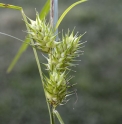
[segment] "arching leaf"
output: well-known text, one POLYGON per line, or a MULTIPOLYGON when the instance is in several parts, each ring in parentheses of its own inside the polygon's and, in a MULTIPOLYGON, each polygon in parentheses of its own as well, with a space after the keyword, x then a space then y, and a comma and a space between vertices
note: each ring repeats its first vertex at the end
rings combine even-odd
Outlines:
POLYGON ((71 9, 77 5, 86 1, 88 0, 81 0, 79 1, 78 1, 74 3, 66 9, 60 17, 56 25, 55 29, 57 29, 60 24, 66 15, 71 9))
MULTIPOLYGON (((27 47, 28 49, 28 44, 26 44, 28 41, 28 43, 31 42, 27 39, 24 40, 25 43, 23 43, 22 44, 14 58, 10 64, 7 70, 8 74, 11 70, 12 72, 12 70, 19 59, 23 53, 25 50, 26 52, 27 47)), ((50 0, 47 0, 46 4, 45 4, 40 13, 40 18, 42 19, 48 14, 50 7, 50 0)), ((0 4, 1 7, 10 8, 9 6, 11 6, 12 9, 18 9, 19 7, 18 8, 15 6, 11 5, 7 6, 9 4, 5 4, 1 3, 0 4)))

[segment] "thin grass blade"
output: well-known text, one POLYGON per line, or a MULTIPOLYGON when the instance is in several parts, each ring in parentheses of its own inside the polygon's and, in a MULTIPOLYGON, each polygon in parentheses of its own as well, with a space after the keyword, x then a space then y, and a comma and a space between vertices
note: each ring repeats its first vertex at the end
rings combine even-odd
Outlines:
POLYGON ((0 3, 0 7, 12 9, 21 10, 22 8, 23 7, 17 6, 16 6, 8 4, 0 3))
MULTIPOLYGON (((28 42, 26 38, 24 41, 25 43, 22 44, 14 58, 10 64, 7 70, 8 73, 10 73, 16 64, 19 59, 23 53, 28 47, 28 44, 24 44, 27 42, 29 43, 30 42, 28 39, 28 42)), ((42 19, 48 14, 50 7, 50 0, 48 0, 42 9, 40 13, 40 18, 42 19)), ((9 8, 11 8, 20 10, 23 8, 16 6, 10 5, 8 4, 0 3, 0 7, 9 8)))
POLYGON ((50 7, 50 0, 47 0, 47 1, 43 7, 40 13, 40 19, 42 19, 49 13, 50 7))
POLYGON ((87 1, 88 0, 82 0, 78 1, 74 3, 66 9, 60 17, 56 25, 55 29, 57 29, 64 18, 69 11, 74 7, 79 4, 87 1))
POLYGON ((30 40, 31 39, 26 38, 24 42, 19 49, 16 55, 10 64, 7 70, 7 73, 10 73, 13 68, 22 54, 25 50, 26 51, 27 48, 29 44, 30 40))

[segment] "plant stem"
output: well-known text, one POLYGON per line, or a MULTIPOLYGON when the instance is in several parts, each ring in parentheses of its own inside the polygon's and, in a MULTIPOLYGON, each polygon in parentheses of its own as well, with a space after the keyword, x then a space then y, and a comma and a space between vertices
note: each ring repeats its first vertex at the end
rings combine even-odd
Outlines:
MULTIPOLYGON (((50 25, 55 28, 56 25, 58 20, 58 0, 50 0, 50 25)), ((56 40, 57 42, 58 40, 58 27, 55 32, 55 35, 57 35, 56 40)))
MULTIPOLYGON (((21 8, 23 7, 17 6, 16 6, 8 4, 0 3, 0 7, 12 9, 15 9, 21 11, 21 12, 23 19, 26 23, 27 30, 29 30, 27 23, 28 23, 26 16, 24 13, 23 9, 21 8)), ((34 53, 38 68, 40 76, 42 82, 43 88, 44 90, 44 84, 42 72, 39 60, 37 53, 35 48, 33 48, 34 53)), ((50 117, 50 120, 51 124, 55 124, 51 122, 53 121, 52 120, 50 108, 48 101, 46 97, 46 96, 45 94, 46 101, 47 104, 50 117)), ((32 43, 33 45, 33 40, 31 39, 30 39, 32 43)), ((45 89, 44 92, 45 93, 45 89)))
POLYGON ((55 115, 53 111, 54 111, 54 109, 52 105, 51 107, 51 112, 52 120, 52 124, 55 124, 55 115))
MULTIPOLYGON (((43 88, 46 100, 46 102, 47 104, 50 117, 50 120, 51 124, 53 124, 52 121, 51 113, 49 104, 45 93, 44 86, 43 76, 42 71, 39 60, 37 53, 35 48, 33 48, 33 50, 35 57, 38 68, 40 76, 42 83, 43 88)), ((25 15, 22 9, 21 11, 22 15, 25 22, 27 23, 27 20, 25 15)), ((28 26, 26 24, 27 29, 28 31, 28 26)), ((33 40, 31 39, 32 44, 33 44, 33 40)))
MULTIPOLYGON (((53 24, 54 19, 53 21, 54 17, 54 0, 50 0, 50 24, 53 28, 54 25, 53 24)), ((53 113, 52 106, 50 106, 51 108, 51 124, 55 124, 54 116, 53 113)))
MULTIPOLYGON (((44 84, 42 72, 39 60, 37 53, 35 48, 33 48, 34 53, 37 64, 39 71, 39 72, 43 86, 44 93, 45 93, 44 86, 44 84)), ((53 124, 52 121, 51 113, 50 108, 50 106, 47 99, 46 95, 45 94, 46 101, 48 108, 50 119, 51 124, 53 124)))
POLYGON ((53 22, 54 12, 53 14, 54 10, 54 0, 50 0, 50 24, 53 28, 53 22))
MULTIPOLYGON (((58 0, 50 0, 50 25, 55 29, 56 24, 58 20, 58 0)), ((53 109, 53 106, 51 106, 51 114, 52 120, 51 124, 55 124, 55 115, 53 111, 54 107, 53 109)), ((56 29, 55 34, 56 36, 57 34, 56 38, 56 41, 58 41, 58 29, 56 29)))

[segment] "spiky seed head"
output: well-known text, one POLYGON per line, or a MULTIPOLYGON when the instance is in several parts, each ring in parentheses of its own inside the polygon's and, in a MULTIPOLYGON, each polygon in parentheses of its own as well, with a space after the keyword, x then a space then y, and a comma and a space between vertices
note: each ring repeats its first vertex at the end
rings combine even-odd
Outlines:
POLYGON ((57 70, 62 72, 66 70, 66 68, 67 70, 69 66, 73 66, 74 64, 71 63, 73 59, 79 55, 80 51, 79 49, 81 45, 80 40, 83 35, 78 36, 76 35, 78 34, 74 35, 74 31, 70 34, 68 30, 68 33, 64 36, 62 36, 62 41, 57 45, 49 56, 47 67, 48 69, 52 71, 52 70, 56 68, 57 70))
POLYGON ((62 103, 65 98, 67 94, 67 86, 65 78, 65 73, 63 73, 57 72, 56 70, 52 72, 51 71, 49 78, 47 78, 46 76, 45 81, 44 87, 46 96, 50 104, 54 107, 55 107, 60 104, 62 103))
POLYGON ((30 44, 33 46, 38 49, 42 50, 44 52, 49 53, 51 49, 55 47, 55 46, 59 43, 55 41, 55 37, 53 28, 47 23, 46 23, 45 19, 41 20, 38 13, 36 13, 36 21, 34 21, 29 18, 28 18, 30 22, 31 23, 27 23, 28 27, 29 27, 29 31, 28 32, 31 36, 30 38, 34 40, 35 42, 34 44, 30 44))

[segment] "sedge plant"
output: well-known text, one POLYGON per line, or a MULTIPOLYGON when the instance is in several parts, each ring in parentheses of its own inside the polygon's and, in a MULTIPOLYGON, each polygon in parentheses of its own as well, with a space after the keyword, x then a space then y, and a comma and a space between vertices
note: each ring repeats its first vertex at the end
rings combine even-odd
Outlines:
MULTIPOLYGON (((26 38, 23 42, 22 45, 18 51, 18 52, 10 65, 7 71, 8 72, 10 72, 13 68, 22 54, 27 48, 30 45, 33 49, 39 72, 44 92, 49 112, 50 118, 50 124, 55 124, 55 116, 56 116, 61 124, 65 124, 64 123, 59 113, 56 109, 58 106, 64 104, 68 102, 68 98, 70 95, 75 94, 75 91, 71 91, 70 89, 74 84, 70 84, 71 76, 68 76, 72 66, 76 66, 73 63, 74 60, 75 62, 75 58, 82 54, 81 47, 83 46, 84 42, 80 42, 80 40, 84 34, 80 35, 77 32, 75 35, 74 30, 72 31, 68 30, 68 32, 64 34, 62 31, 62 38, 58 38, 58 28, 60 24, 68 12, 75 6, 86 1, 87 0, 80 0, 74 3, 66 9, 59 19, 58 18, 58 0, 47 0, 47 1, 43 8, 41 12, 39 14, 36 10, 36 20, 33 20, 26 16, 24 12, 22 7, 8 4, 0 3, 0 7, 18 10, 20 11, 23 17, 27 30, 27 34, 26 38), (44 57, 47 59, 47 63, 44 63, 45 67, 46 68, 48 72, 48 76, 42 74, 42 71, 40 63, 36 50, 38 50, 48 55, 44 57), (46 17, 49 11, 50 9, 50 22, 46 22, 46 17)), ((8 36, 12 37, 16 39, 18 39, 14 37, 9 35, 8 36)), ((5 33, 0 33, 3 34, 5 33)))

